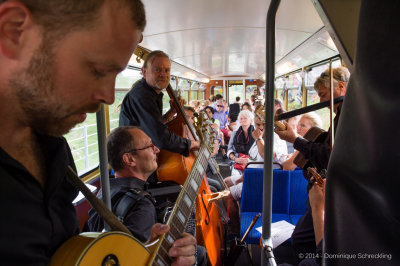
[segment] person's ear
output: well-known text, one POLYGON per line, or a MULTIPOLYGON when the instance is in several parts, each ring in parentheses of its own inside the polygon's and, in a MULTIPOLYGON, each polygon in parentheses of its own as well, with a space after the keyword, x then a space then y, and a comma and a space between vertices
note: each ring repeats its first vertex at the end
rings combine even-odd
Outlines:
POLYGON ((344 82, 343 81, 339 81, 338 84, 339 90, 339 94, 340 96, 344 96, 346 93, 346 86, 344 82))
POLYGON ((25 5, 19 2, 13 1, 6 1, 0 5, 0 50, 1 54, 9 58, 14 59, 20 55, 21 49, 24 43, 24 34, 29 27, 32 22, 32 15, 25 5))
POLYGON ((123 164, 127 166, 132 167, 136 165, 136 160, 132 155, 131 153, 127 153, 123 154, 122 158, 123 164))

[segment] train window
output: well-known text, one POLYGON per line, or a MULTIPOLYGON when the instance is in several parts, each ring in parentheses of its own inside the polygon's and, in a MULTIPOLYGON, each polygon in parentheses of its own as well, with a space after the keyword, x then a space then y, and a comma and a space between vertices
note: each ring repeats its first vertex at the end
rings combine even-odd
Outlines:
POLYGON ((79 176, 90 171, 95 168, 99 165, 98 139, 97 135, 97 131, 96 114, 94 113, 87 114, 86 120, 83 123, 76 126, 67 134, 65 136, 68 142, 71 149, 78 172, 79 176))
POLYGON ((133 84, 142 78, 141 73, 139 69, 130 69, 128 68, 123 71, 117 75, 115 83, 115 100, 113 104, 109 106, 110 127, 110 131, 111 130, 119 126, 119 120, 120 106, 123 99, 128 91, 132 88, 133 84))
POLYGON ((142 77, 141 73, 139 69, 131 69, 127 68, 117 75, 115 83, 115 87, 117 91, 120 90, 129 90, 136 81, 142 78, 142 77))
POLYGON ((219 94, 223 95, 223 90, 222 86, 214 86, 213 89, 213 95, 215 95, 219 94))
POLYGON ((119 123, 119 117, 121 104, 127 92, 128 91, 116 91, 115 94, 115 100, 113 104, 109 106, 109 115, 110 127, 110 131, 115 128, 118 127, 119 123))
POLYGON ((277 87, 276 92, 276 98, 277 98, 283 101, 281 102, 284 102, 284 93, 282 89, 278 89, 277 87))
MULTIPOLYGON (((317 93, 314 88, 314 83, 319 76, 324 71, 328 68, 329 68, 329 63, 324 64, 319 66, 313 67, 311 71, 307 72, 305 78, 305 83, 307 90, 307 105, 311 105, 319 102, 320 101, 317 93)), ((323 125, 323 129, 327 130, 330 126, 330 119, 329 108, 325 108, 321 109, 316 111, 316 112, 321 118, 323 125)), ((342 65, 341 64, 340 59, 333 61, 332 64, 334 68, 342 65)))
POLYGON ((190 100, 197 100, 198 98, 199 87, 199 83, 197 82, 193 82, 191 83, 190 100))
POLYGON ((236 97, 240 97, 242 100, 240 101, 243 101, 243 84, 234 84, 229 86, 229 102, 230 104, 235 102, 236 97))
POLYGON ((187 102, 189 102, 189 94, 190 84, 188 80, 184 79, 179 79, 178 85, 178 89, 180 93, 180 96, 187 102))
POLYGON ((200 100, 204 100, 205 98, 205 91, 206 85, 204 84, 202 84, 200 85, 199 86, 198 99, 200 100))
POLYGON ((255 90, 257 89, 257 85, 248 85, 246 88, 246 94, 245 98, 250 100, 251 95, 255 94, 254 93, 254 89, 255 90))
POLYGON ((302 107, 302 79, 300 74, 299 73, 295 73, 283 78, 283 82, 284 82, 282 89, 287 91, 287 105, 288 103, 287 110, 289 111, 297 109, 302 107))

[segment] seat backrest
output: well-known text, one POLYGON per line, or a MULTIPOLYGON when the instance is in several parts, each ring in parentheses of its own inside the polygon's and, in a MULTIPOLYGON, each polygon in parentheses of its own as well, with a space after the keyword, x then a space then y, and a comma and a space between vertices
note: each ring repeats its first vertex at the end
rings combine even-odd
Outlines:
POLYGON ((303 175, 303 171, 301 170, 297 170, 293 171, 290 171, 290 196, 291 194, 290 201, 290 215, 297 214, 301 215, 305 213, 306 207, 306 201, 308 197, 307 190, 307 186, 308 182, 303 175))
MULTIPOLYGON (((244 172, 243 184, 241 200, 241 212, 262 212, 263 183, 263 169, 259 168, 247 168, 244 172)), ((273 192, 272 209, 272 213, 280 213, 289 214, 290 190, 290 178, 289 171, 274 169, 273 172, 273 192)))
POLYGON ((240 208, 241 212, 254 212, 262 210, 262 205, 263 183, 263 168, 248 168, 244 170, 243 177, 243 184, 242 191, 240 208))
POLYGON ((290 171, 282 170, 278 169, 274 169, 273 172, 273 192, 272 209, 272 213, 276 213, 289 214, 290 191, 290 171))

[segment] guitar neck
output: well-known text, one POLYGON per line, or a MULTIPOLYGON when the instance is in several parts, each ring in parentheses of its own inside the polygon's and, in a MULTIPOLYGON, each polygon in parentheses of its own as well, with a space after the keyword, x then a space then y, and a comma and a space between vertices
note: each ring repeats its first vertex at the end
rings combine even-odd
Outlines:
POLYGON ((191 215, 197 194, 205 173, 210 156, 210 152, 203 143, 199 151, 198 155, 188 176, 179 195, 169 219, 167 223, 170 227, 170 231, 162 237, 160 243, 157 248, 152 261, 154 265, 166 266, 173 264, 168 254, 168 251, 171 247, 174 241, 181 238, 187 224, 188 220, 191 215))

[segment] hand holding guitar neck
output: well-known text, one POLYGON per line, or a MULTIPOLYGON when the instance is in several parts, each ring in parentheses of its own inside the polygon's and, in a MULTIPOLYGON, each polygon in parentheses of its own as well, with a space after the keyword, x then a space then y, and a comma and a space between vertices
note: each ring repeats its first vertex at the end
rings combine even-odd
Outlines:
POLYGON ((275 121, 274 124, 276 128, 276 130, 283 131, 287 129, 287 124, 285 124, 277 120, 276 121, 276 117, 275 116, 275 121))
MULTIPOLYGON (((281 139, 287 141, 291 143, 295 143, 294 142, 298 136, 298 134, 289 126, 288 125, 286 121, 285 122, 284 120, 283 125, 286 128, 276 128, 275 131, 281 139)), ((280 122, 274 122, 277 123, 282 123, 280 122)))
MULTIPOLYGON (((264 107, 263 105, 259 105, 256 109, 255 111, 255 115, 260 119, 262 123, 265 123, 265 112, 264 107)), ((276 128, 280 130, 281 131, 286 130, 287 126, 281 122, 277 120, 277 119, 276 115, 274 119, 275 120, 274 124, 276 128)))

